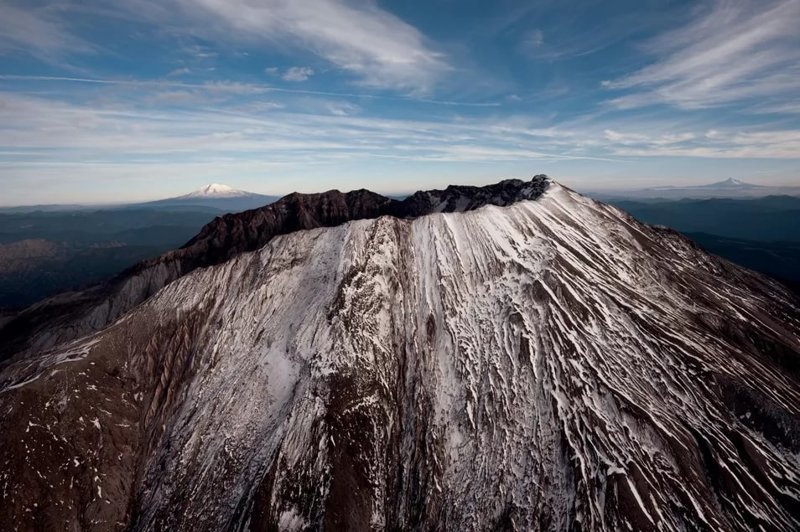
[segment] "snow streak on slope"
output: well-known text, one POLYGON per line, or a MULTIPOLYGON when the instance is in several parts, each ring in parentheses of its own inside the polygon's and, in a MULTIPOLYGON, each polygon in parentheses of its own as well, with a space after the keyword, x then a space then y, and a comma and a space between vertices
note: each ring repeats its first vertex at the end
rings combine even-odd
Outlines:
POLYGON ((262 249, 180 278, 103 333, 45 354, 37 363, 17 361, 0 375, 2 492, 0 528, 22 523, 143 530, 290 529, 489 529, 797 529, 800 504, 800 392, 797 363, 800 346, 800 308, 778 285, 707 255, 673 233, 642 226, 619 211, 583 198, 553 183, 540 199, 464 213, 434 214, 411 221, 387 217, 278 236, 262 249))

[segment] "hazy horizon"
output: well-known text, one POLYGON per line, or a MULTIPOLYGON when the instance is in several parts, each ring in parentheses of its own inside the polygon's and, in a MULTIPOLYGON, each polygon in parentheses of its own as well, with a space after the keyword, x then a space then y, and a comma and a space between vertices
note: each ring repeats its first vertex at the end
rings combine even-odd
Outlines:
POLYGON ((390 195, 457 184, 482 184, 545 173, 577 190, 612 190, 705 184, 733 177, 757 185, 800 185, 800 47, 800 3, 796 0, 578 3, 499 1, 405 3, 369 1, 188 0, 48 1, 0 3, 0 195, 0 205, 131 203, 177 196, 214 181, 265 195, 365 188, 390 195))
MULTIPOLYGON (((7 204, 0 203, 0 208, 48 206, 109 207, 128 205, 181 197, 193 193, 213 183, 206 183, 193 190, 186 191, 170 196, 159 196, 123 199, 112 201, 53 203, 29 203, 7 204)), ((375 192, 388 196, 399 197, 410 195, 419 190, 430 190, 435 188, 444 188, 449 185, 467 185, 480 186, 492 184, 507 179, 519 179, 526 180, 533 176, 514 177, 500 178, 483 182, 461 183, 457 182, 447 183, 439 187, 433 186, 421 189, 409 190, 389 190, 369 189, 375 192)), ((592 193, 604 193, 644 191, 664 187, 682 188, 682 185, 675 185, 675 181, 670 181, 663 184, 648 185, 647 187, 635 188, 623 186, 598 188, 582 187, 575 190, 579 192, 592 193)), ((294 192, 303 192, 298 190, 291 190, 277 193, 269 191, 244 189, 236 186, 230 187, 238 191, 267 196, 281 197, 294 192)), ((780 191, 783 187, 800 189, 800 185, 790 183, 786 184, 763 185, 780 191)), ((347 192, 358 189, 350 188, 331 187, 331 188, 307 191, 309 193, 336 190, 347 192)), ((720 181, 708 182, 701 182, 686 184, 689 188, 699 185, 709 185, 719 183, 720 181)), ((738 180, 747 185, 755 185, 757 184, 744 180, 738 180)), ((228 183, 216 183, 222 185, 229 186, 228 183)), ((570 186, 568 182, 560 182, 565 185, 570 186)))

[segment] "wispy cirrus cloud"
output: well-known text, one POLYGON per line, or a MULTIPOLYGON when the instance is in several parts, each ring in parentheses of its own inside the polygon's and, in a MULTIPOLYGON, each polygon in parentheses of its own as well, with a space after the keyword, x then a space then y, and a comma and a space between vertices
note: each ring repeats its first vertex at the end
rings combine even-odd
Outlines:
MULTIPOLYGON (((260 92, 221 81, 207 91, 199 86, 178 83, 173 87, 131 81, 123 85, 102 85, 100 91, 0 92, 0 170, 8 195, 4 201, 29 202, 41 190, 58 190, 58 180, 94 182, 94 188, 134 180, 163 188, 164 180, 187 183, 197 179, 233 179, 246 175, 255 180, 314 172, 319 180, 340 176, 336 186, 371 186, 370 168, 382 174, 392 170, 410 177, 423 167, 446 184, 442 172, 458 169, 475 173, 481 168, 494 179, 498 168, 534 169, 543 172, 555 165, 585 164, 595 168, 605 165, 618 171, 639 161, 657 157, 800 160, 800 130, 754 126, 709 129, 701 123, 689 124, 601 117, 596 120, 553 122, 530 116, 469 116, 439 112, 411 117, 375 115, 367 101, 364 108, 339 100, 305 94, 260 92), (189 105, 176 105, 172 98, 188 98, 189 105), (362 172, 358 182, 352 172, 362 172)), ((325 185, 275 178, 271 192, 288 192, 287 185, 311 191, 325 185)), ((461 183, 475 174, 454 175, 461 183)))
POLYGON ((590 35, 572 36, 566 38, 557 36, 553 37, 554 31, 546 32, 538 28, 525 33, 518 47, 522 54, 533 59, 541 61, 554 61, 579 57, 591 54, 604 48, 620 37, 609 37, 609 31, 605 30, 594 33, 590 35))
MULTIPOLYGON (((345 0, 122 0, 114 4, 99 0, 74 2, 68 1, 37 7, 21 2, 0 1, 0 51, 28 52, 41 58, 61 57, 95 50, 95 45, 84 39, 79 30, 80 16, 98 16, 110 21, 129 20, 151 27, 161 27, 161 32, 179 38, 194 38, 220 46, 246 46, 256 48, 280 48, 314 55, 349 74, 366 87, 396 89, 408 92, 429 93, 450 68, 446 57, 417 29, 371 0, 356 2, 345 0)), ((287 81, 304 81, 314 73, 307 67, 295 67, 286 71, 287 81)), ((215 58, 218 52, 196 45, 195 59, 215 58)))
POLYGON ((179 93, 192 101, 190 106, 163 106, 162 87, 155 85, 126 85, 116 99, 107 91, 100 100, 72 101, 68 95, 48 96, 0 91, 0 159, 6 168, 96 162, 122 161, 132 167, 147 159, 179 165, 228 157, 254 162, 262 160, 303 165, 316 161, 393 159, 398 161, 473 162, 584 160, 621 160, 628 157, 800 158, 800 130, 756 127, 709 130, 701 124, 682 126, 671 123, 648 122, 632 123, 625 119, 541 124, 534 117, 436 117, 415 119, 377 116, 348 102, 303 98, 294 105, 292 100, 264 101, 264 94, 232 83, 218 83, 199 106, 196 92, 179 93))
MULTIPOLYGON (((583 160, 592 157, 584 153, 571 153, 573 146, 566 142, 561 147, 552 142, 559 133, 488 120, 468 121, 455 117, 449 120, 389 118, 354 114, 360 110, 346 102, 309 101, 307 95, 283 104, 263 106, 261 95, 251 95, 246 102, 239 97, 197 105, 164 107, 148 93, 160 94, 160 87, 143 85, 135 86, 112 86, 83 101, 74 101, 77 94, 44 95, 0 92, 0 172, 4 181, 5 202, 28 202, 42 190, 58 190, 58 180, 93 183, 92 195, 107 186, 118 186, 131 180, 165 188, 165 180, 190 182, 208 175, 215 180, 250 178, 315 172, 320 175, 341 177, 335 186, 366 186, 366 182, 347 184, 354 171, 392 166, 407 174, 423 165, 495 164, 531 161, 583 160)), ((275 179, 273 192, 290 192, 286 187, 300 187, 309 192, 325 185, 275 179)), ((48 201, 44 194, 39 201, 48 201)))
POLYGON ((743 130, 739 129, 695 131, 686 131, 679 133, 650 133, 639 130, 628 132, 606 129, 604 134, 609 152, 615 156, 626 157, 671 157, 733 159, 800 159, 800 130, 794 129, 743 130))
POLYGON ((623 77, 603 82, 603 87, 629 92, 614 99, 610 102, 620 108, 642 107, 656 103, 664 103, 687 109, 705 108, 726 104, 748 102, 763 103, 764 99, 795 98, 800 88, 800 47, 796 44, 800 23, 800 0, 715 0, 697 11, 694 17, 687 25, 654 38, 644 49, 656 58, 655 62, 623 77))
POLYGON ((241 37, 250 40, 282 40, 310 51, 341 69, 357 76, 362 84, 369 86, 428 92, 449 68, 445 56, 432 48, 423 35, 414 27, 370 1, 355 3, 342 0, 265 0, 258 2, 247 0, 176 0, 186 11, 209 18, 209 25, 222 22, 227 28, 224 34, 231 38, 241 37))
POLYGON ((33 8, 28 5, 4 1, 0 5, 0 54, 11 52, 20 52, 27 53, 49 62, 62 58, 70 54, 81 53, 92 53, 96 48, 90 43, 74 34, 62 21, 58 10, 46 7, 33 8))
MULTIPOLYGON (((334 153, 365 158, 372 157, 427 160, 484 160, 516 158, 569 158, 586 156, 569 153, 565 146, 548 154, 537 147, 537 143, 560 136, 557 132, 482 120, 477 122, 458 120, 448 122, 352 116, 359 108, 342 102, 321 102, 319 114, 288 110, 281 107, 258 108, 259 100, 254 100, 252 108, 243 109, 239 99, 217 107, 178 109, 152 107, 148 109, 140 102, 134 105, 108 101, 80 103, 17 93, 0 93, 0 153, 20 152, 38 153, 37 162, 90 158, 100 160, 172 157, 176 153, 198 157, 253 153, 253 157, 297 161, 297 155, 325 158, 334 153)), ((308 109, 309 103, 303 102, 302 109, 308 109)))
MULTIPOLYGON (((213 80, 202 82, 184 82, 171 79, 153 79, 97 78, 6 74, 0 74, 0 81, 69 83, 93 85, 102 85, 126 87, 176 89, 204 92, 238 94, 255 94, 271 92, 315 96, 326 96, 345 98, 398 101, 412 102, 454 107, 492 108, 501 106, 500 102, 478 102, 447 100, 410 95, 378 94, 370 92, 348 92, 293 88, 254 83, 225 80, 213 80)), ((278 70, 272 71, 272 67, 264 70, 269 74, 277 75, 278 70)))

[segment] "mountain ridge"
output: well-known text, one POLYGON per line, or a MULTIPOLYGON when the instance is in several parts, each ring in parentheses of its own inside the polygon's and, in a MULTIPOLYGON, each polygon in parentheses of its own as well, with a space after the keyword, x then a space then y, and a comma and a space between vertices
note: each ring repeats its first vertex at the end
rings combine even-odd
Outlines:
POLYGON ((507 180, 483 187, 469 186, 450 186, 445 189, 418 192, 402 200, 397 200, 363 189, 345 193, 335 190, 314 194, 292 193, 273 203, 246 211, 222 215, 205 225, 196 236, 180 248, 153 259, 140 262, 106 283, 75 294, 66 294, 45 300, 19 313, 0 328, 0 362, 30 347, 41 349, 103 327, 112 322, 174 280, 197 268, 216 264, 243 252, 257 249, 279 234, 324 226, 334 226, 355 219, 372 218, 385 215, 406 218, 436 212, 474 209, 487 204, 506 205, 519 200, 535 198, 542 194, 552 180, 540 173, 529 181, 507 180), (42 334, 44 330, 52 328, 51 316, 68 315, 72 313, 80 315, 81 326, 60 327, 62 335, 42 334))

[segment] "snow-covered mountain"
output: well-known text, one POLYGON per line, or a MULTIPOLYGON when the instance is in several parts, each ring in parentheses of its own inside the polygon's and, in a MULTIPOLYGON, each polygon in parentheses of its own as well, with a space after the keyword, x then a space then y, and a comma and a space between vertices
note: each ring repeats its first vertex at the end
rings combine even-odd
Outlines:
POLYGON ((215 183, 204 186, 197 190, 181 196, 139 204, 135 207, 166 207, 170 208, 181 207, 185 208, 198 206, 215 208, 227 212, 238 212, 250 209, 259 208, 275 201, 278 197, 258 194, 236 189, 225 185, 215 183))
POLYGON ((45 302, 6 323, 0 334, 0 465, 0 529, 261 530, 469 529, 574 530, 796 530, 800 524, 800 302, 779 284, 707 254, 677 233, 640 224, 620 210, 581 196, 541 175, 529 182, 506 181, 487 188, 461 187, 418 193, 400 202, 365 191, 289 196, 263 209, 218 218, 183 248, 131 270, 103 290, 45 302))
POLYGON ((252 196, 253 194, 245 191, 239 190, 225 185, 213 183, 205 186, 196 191, 180 197, 184 199, 195 198, 224 198, 235 197, 252 196))
POLYGON ((733 178, 728 178, 728 179, 721 181, 705 185, 700 185, 700 187, 709 188, 765 188, 764 186, 747 183, 741 180, 733 178))

